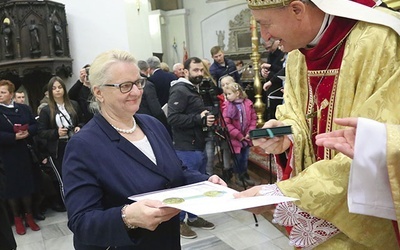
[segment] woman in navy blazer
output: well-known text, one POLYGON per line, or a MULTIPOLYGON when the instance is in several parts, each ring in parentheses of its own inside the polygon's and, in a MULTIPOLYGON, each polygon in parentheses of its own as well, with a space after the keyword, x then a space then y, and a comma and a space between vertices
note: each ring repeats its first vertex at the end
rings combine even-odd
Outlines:
POLYGON ((63 175, 66 205, 69 219, 68 225, 74 234, 74 247, 79 250, 110 249, 180 249, 179 210, 172 208, 158 208, 162 202, 151 200, 145 200, 132 203, 127 197, 136 194, 165 189, 206 180, 226 185, 218 176, 209 177, 186 169, 176 155, 169 135, 164 126, 156 119, 147 115, 135 114, 139 107, 145 81, 141 78, 134 58, 127 52, 112 50, 99 55, 91 65, 89 78, 99 111, 69 142, 66 149, 63 165, 63 175))

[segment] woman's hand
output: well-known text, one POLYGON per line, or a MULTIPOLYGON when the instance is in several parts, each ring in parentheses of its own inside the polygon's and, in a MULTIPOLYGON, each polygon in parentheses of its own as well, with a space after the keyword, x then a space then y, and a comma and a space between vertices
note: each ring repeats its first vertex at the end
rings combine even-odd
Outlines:
MULTIPOLYGON (((254 146, 258 146, 264 150, 266 154, 279 154, 284 152, 290 147, 291 143, 287 135, 284 136, 280 136, 271 138, 266 137, 264 138, 255 139, 252 141, 254 146)), ((281 126, 285 125, 282 122, 272 119, 270 120, 264 124, 263 128, 269 128, 274 127, 281 126)))
POLYGON ((24 139, 28 137, 29 136, 29 132, 26 130, 22 131, 20 131, 15 134, 15 139, 18 140, 24 139))
POLYGON ((81 128, 77 126, 77 127, 74 128, 74 132, 76 133, 80 131, 81 128))
POLYGON ((162 207, 163 205, 162 201, 150 200, 142 200, 131 204, 126 207, 125 212, 125 219, 128 224, 153 231, 162 223, 169 220, 173 217, 179 214, 180 210, 175 208, 167 207, 162 207))
POLYGON ((226 187, 227 185, 224 181, 224 180, 220 178, 220 177, 216 175, 211 175, 213 176, 209 177, 208 181, 209 181, 215 184, 221 185, 226 187))
POLYGON ((58 130, 59 137, 62 137, 67 135, 68 131, 68 129, 67 128, 59 127, 58 130))
POLYGON ((83 67, 80 71, 80 75, 79 80, 83 83, 84 83, 86 75, 88 75, 86 73, 86 69, 84 68, 83 67))

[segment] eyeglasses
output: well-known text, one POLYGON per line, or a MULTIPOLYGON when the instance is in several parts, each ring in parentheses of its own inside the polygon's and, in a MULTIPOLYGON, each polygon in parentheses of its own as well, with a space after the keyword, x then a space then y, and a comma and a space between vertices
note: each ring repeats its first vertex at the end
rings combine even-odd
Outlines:
POLYGON ((129 81, 118 84, 103 84, 100 86, 104 86, 115 87, 119 88, 121 93, 127 93, 131 91, 133 87, 134 84, 139 90, 144 88, 146 84, 147 80, 146 78, 141 78, 134 82, 129 81))

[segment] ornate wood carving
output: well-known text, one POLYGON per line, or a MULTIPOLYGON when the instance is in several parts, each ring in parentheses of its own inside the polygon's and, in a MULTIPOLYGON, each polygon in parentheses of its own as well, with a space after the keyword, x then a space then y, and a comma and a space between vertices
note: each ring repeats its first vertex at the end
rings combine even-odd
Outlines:
POLYGON ((18 74, 21 78, 26 71, 32 70, 37 67, 42 68, 47 68, 50 73, 65 76, 70 76, 72 72, 72 60, 70 57, 68 32, 67 31, 67 23, 64 5, 60 3, 49 1, 15 1, 6 1, 0 4, 0 20, 1 24, 0 33, 1 44, 0 55, 0 71, 9 71, 17 69, 18 74), (57 69, 62 70, 62 72, 57 72, 57 69))
POLYGON ((65 78, 71 76, 72 72, 72 60, 70 56, 68 30, 68 26, 65 11, 65 7, 63 4, 51 1, 8 0, 10 1, 0 1, 0 78, 11 80, 18 89, 22 84, 27 91, 31 107, 35 111, 43 95, 42 91, 43 87, 54 74, 65 78))
MULTIPOLYGON (((250 28, 250 24, 251 14, 250 9, 246 8, 246 9, 242 10, 239 14, 234 17, 234 19, 229 21, 229 34, 228 49, 224 52, 230 59, 237 60, 250 60, 250 56, 252 52, 252 32, 250 28)), ((261 48, 260 52, 262 57, 266 56, 265 55, 265 50, 261 48)))

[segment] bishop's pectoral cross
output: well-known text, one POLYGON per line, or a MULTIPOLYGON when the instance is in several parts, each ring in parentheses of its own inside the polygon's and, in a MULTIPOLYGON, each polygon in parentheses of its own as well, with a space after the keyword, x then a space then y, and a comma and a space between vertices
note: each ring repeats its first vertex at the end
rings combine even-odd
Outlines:
MULTIPOLYGON (((311 119, 311 124, 313 124, 313 121, 316 116, 317 118, 317 133, 319 133, 319 122, 321 118, 322 114, 322 110, 328 107, 329 105, 329 101, 326 99, 324 99, 321 103, 319 108, 317 104, 317 110, 315 111, 309 112, 311 113, 306 114, 306 118, 309 119, 311 119)), ((311 129, 312 131, 312 126, 311 129)))

